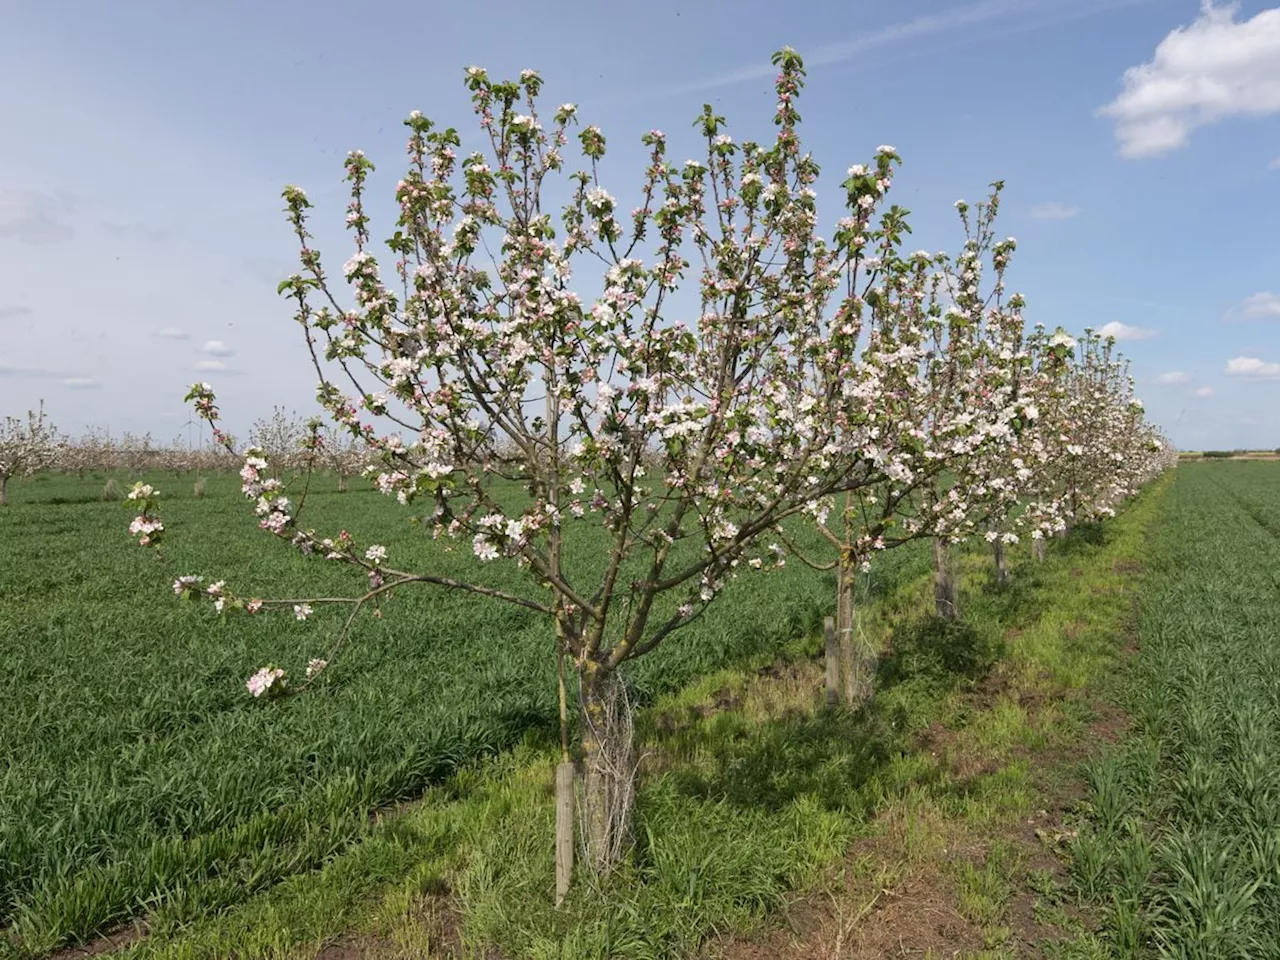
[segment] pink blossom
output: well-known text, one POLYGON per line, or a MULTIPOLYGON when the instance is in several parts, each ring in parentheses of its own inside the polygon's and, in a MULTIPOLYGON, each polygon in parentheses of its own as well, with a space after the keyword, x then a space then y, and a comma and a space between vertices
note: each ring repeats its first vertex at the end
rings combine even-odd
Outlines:
POLYGON ((258 698, 273 691, 282 689, 286 683, 284 670, 278 667, 268 666, 262 668, 250 677, 245 685, 253 697, 258 698))

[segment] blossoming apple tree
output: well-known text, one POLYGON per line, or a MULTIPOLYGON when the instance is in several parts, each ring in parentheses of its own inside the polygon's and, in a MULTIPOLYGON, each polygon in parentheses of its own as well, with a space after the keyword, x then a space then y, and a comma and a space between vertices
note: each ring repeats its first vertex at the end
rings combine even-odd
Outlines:
MULTIPOLYGON (((1069 349, 1063 344, 1068 338, 1060 332, 1050 336, 1041 323, 1025 334, 1019 350, 1018 392, 1024 412, 1007 444, 978 451, 978 472, 983 478, 977 492, 986 494, 980 512, 969 517, 965 535, 970 536, 980 531, 992 550, 996 580, 1003 583, 1007 580, 1006 552, 1011 545, 1019 543, 1026 526, 1026 500, 1050 474, 1052 468, 1046 434, 1053 430, 1069 362, 1069 349)), ((940 588, 936 592, 939 598, 947 591, 940 588)), ((945 615, 941 602, 938 613, 945 615)))
MULTIPOLYGON (((796 102, 806 76, 800 56, 786 48, 776 54, 776 133, 771 143, 736 142, 709 105, 697 120, 706 155, 678 166, 668 160, 666 135, 654 129, 642 138, 648 157, 635 208, 626 213, 602 183, 607 138, 593 125, 577 132, 581 168, 567 174, 566 153, 578 111, 571 103, 540 113, 541 76, 527 70, 515 81, 495 81, 480 67, 465 72, 484 146, 460 158, 461 137, 415 112, 407 119, 409 168, 395 191, 399 211, 389 278, 374 253, 365 194, 372 163, 359 151, 346 159, 352 197, 345 217, 356 249, 337 280, 326 271, 309 229, 310 202, 299 187, 283 191, 303 269, 279 287, 294 300, 325 411, 378 459, 371 474, 379 489, 406 504, 424 504, 435 537, 468 543, 479 563, 512 564, 528 577, 526 593, 397 566, 384 547, 310 528, 261 448, 245 449, 241 476, 262 528, 305 552, 352 566, 364 583, 348 597, 259 599, 190 574, 174 582, 178 595, 210 599, 220 611, 282 610, 304 620, 322 603, 346 606, 348 627, 364 606, 410 584, 434 585, 528 608, 546 617, 560 657, 576 678, 583 787, 583 847, 593 868, 608 869, 625 843, 634 776, 618 671, 694 621, 739 572, 782 562, 781 529, 803 513, 818 517, 842 498, 896 517, 917 470, 937 470, 937 452, 973 434, 994 440, 1018 409, 1007 389, 977 417, 924 430, 914 404, 939 362, 928 344, 954 351, 954 369, 964 372, 980 340, 968 317, 940 319, 926 302, 932 257, 898 255, 906 212, 892 207, 876 221, 899 157, 889 146, 849 171, 840 188, 847 211, 828 240, 818 234, 815 160, 801 148, 796 102), (604 539, 604 572, 588 577, 574 552, 604 539)), ((152 547, 165 535, 155 491, 139 486, 134 533, 152 547)), ((267 697, 287 688, 286 668, 269 663, 248 681, 251 694, 267 697)), ((196 383, 188 396, 230 449, 211 387, 196 383)), ((332 663, 333 650, 309 663, 307 683, 332 663)), ((858 557, 876 545, 863 523, 855 542, 858 557)), ((569 719, 562 671, 562 736, 567 760, 569 719)), ((998 350, 988 368, 998 379, 998 350)))
POLYGON ((76 439, 68 438, 60 447, 55 466, 62 471, 75 474, 80 480, 90 471, 107 469, 113 457, 113 446, 110 438, 105 431, 98 429, 91 429, 76 439))
POLYGON ((779 530, 791 552, 811 567, 837 571, 836 625, 840 684, 846 703, 857 707, 871 696, 876 651, 860 640, 854 609, 855 581, 859 569, 869 570, 874 554, 925 536, 942 545, 1000 493, 984 468, 999 460, 990 451, 1008 446, 1022 422, 1034 417, 1034 407, 1018 395, 1022 299, 1003 300, 1004 274, 1014 247, 1013 240, 996 241, 993 230, 1001 184, 997 183, 971 223, 966 204, 959 205, 967 242, 954 262, 944 254, 917 253, 905 256, 898 251, 905 223, 900 211, 890 211, 871 236, 875 246, 858 265, 867 277, 858 304, 866 308, 868 335, 864 361, 874 369, 882 356, 894 356, 893 366, 846 394, 842 415, 859 429, 871 404, 892 412, 892 428, 880 426, 851 446, 851 471, 863 469, 862 461, 883 462, 885 479, 816 502, 812 508, 822 539, 830 548, 827 560, 800 549, 779 530), (990 292, 981 293, 984 260, 989 254, 995 279, 990 292))
POLYGON ((7 505, 7 489, 10 478, 29 476, 52 466, 55 461, 61 440, 56 429, 46 416, 42 402, 36 411, 28 411, 25 419, 6 416, 0 424, 0 506, 7 505))
POLYGON ((287 412, 277 405, 269 418, 260 418, 254 422, 249 434, 249 444, 262 451, 274 470, 284 473, 294 472, 304 464, 304 442, 309 438, 308 427, 296 413, 287 412))
POLYGON ((1012 238, 995 242, 994 227, 1002 184, 997 183, 990 197, 973 211, 963 200, 956 203, 967 239, 954 268, 943 273, 952 303, 945 313, 947 336, 944 350, 941 322, 934 336, 934 360, 922 400, 926 415, 923 431, 934 440, 946 469, 930 471, 920 489, 912 527, 930 532, 933 541, 935 611, 940 617, 959 617, 959 591, 952 559, 952 545, 963 541, 1006 510, 1017 488, 1017 477, 1005 469, 1012 465, 1012 452, 1027 444, 1034 435, 1039 417, 1029 367, 1032 357, 1027 348, 1022 315, 1025 304, 1020 294, 1006 297, 1005 273, 1016 245, 1012 238), (994 281, 987 293, 982 290, 985 260, 989 253, 994 281), (955 341, 968 338, 974 346, 957 351, 955 341))
POLYGON ((347 489, 349 477, 361 475, 370 464, 370 454, 362 437, 344 428, 336 428, 332 425, 327 425, 318 438, 320 447, 320 463, 337 477, 337 490, 344 493, 347 489))
POLYGON ((1114 516, 1116 505, 1139 490, 1144 474, 1143 462, 1156 441, 1145 418, 1143 404, 1134 394, 1134 381, 1128 371, 1128 363, 1116 353, 1114 338, 1104 338, 1087 328, 1080 346, 1080 358, 1072 384, 1070 425, 1075 428, 1069 436, 1068 457, 1064 462, 1065 510, 1067 527, 1076 522, 1114 516))
POLYGON ((1148 424, 1112 342, 1104 342, 1088 329, 1080 340, 1058 330, 1048 341, 1049 347, 1065 359, 1066 366, 1057 390, 1043 406, 1043 428, 1040 439, 1044 449, 1039 465, 1023 482, 1020 498, 1024 508, 1016 521, 1030 531, 1039 557, 1046 537, 1065 535, 1078 519, 1096 519, 1114 512, 1111 506, 1137 490, 1138 484, 1125 480, 1125 464, 1131 460, 1135 466, 1142 462, 1154 436, 1154 429, 1148 424))

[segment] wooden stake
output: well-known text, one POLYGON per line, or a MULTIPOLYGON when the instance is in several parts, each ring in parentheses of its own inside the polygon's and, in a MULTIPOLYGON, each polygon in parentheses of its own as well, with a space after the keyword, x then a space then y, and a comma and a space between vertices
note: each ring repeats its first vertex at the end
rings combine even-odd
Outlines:
POLYGON ((574 855, 574 825, 573 818, 574 808, 575 764, 565 761, 556 766, 556 780, 555 801, 556 805, 555 836, 556 905, 560 907, 568 892, 573 869, 574 855))
POLYGON ((840 692, 840 675, 839 652, 837 642, 834 618, 829 616, 824 618, 824 634, 826 665, 826 703, 830 706, 834 706, 839 702, 840 692))

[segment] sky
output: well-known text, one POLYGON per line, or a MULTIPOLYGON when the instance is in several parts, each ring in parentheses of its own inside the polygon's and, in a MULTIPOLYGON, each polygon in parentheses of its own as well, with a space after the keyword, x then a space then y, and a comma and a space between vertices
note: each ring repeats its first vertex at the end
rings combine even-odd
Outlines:
MULTIPOLYGON (((479 143, 462 69, 476 63, 498 77, 539 69, 548 106, 570 100, 609 137, 605 184, 621 198, 640 177, 644 131, 668 130, 674 160, 696 155, 691 123, 709 101, 739 140, 772 130, 772 50, 791 44, 805 57, 810 76, 800 105, 803 141, 824 168, 840 172, 889 143, 905 158, 890 198, 912 210, 913 248, 957 250, 962 239, 953 201, 982 199, 993 180, 1005 180, 999 231, 1019 240, 1007 284, 1027 297, 1026 321, 1113 333, 1128 359, 1149 414, 1182 449, 1280 447, 1280 7, 1254 2, 1214 5, 1193 0, 828 0, 780 5, 773 0, 658 0, 626 5, 564 0, 446 4, 394 0, 162 3, 157 0, 0 0, 0 130, 7 148, 0 152, 0 414, 16 415, 41 401, 62 432, 77 436, 92 427, 173 439, 191 430, 183 393, 194 379, 211 382, 233 432, 280 406, 312 414, 315 382, 289 302, 275 295, 277 282, 297 269, 297 248, 281 210, 284 184, 303 186, 315 204, 316 239, 332 273, 352 252, 344 233, 343 155, 359 147, 379 166, 370 187, 388 203, 404 163, 405 117, 414 108, 462 133, 464 151, 479 143)), ((375 238, 390 236, 394 220, 374 222, 375 238)))

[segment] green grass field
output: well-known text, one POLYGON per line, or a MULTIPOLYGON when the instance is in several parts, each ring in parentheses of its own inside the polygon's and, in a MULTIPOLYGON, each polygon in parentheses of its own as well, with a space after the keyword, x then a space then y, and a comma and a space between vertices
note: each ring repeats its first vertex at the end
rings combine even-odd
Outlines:
POLYGON ((1140 625, 1141 650, 1130 673, 1125 701, 1134 723, 1133 735, 1099 761, 1091 772, 1090 827, 1076 846, 1074 870, 1080 892, 1103 908, 1105 920, 1094 956, 1213 958, 1280 957, 1280 468, 1264 462, 1181 465, 1148 557, 1140 625))
MULTIPOLYGON (((309 595, 358 590, 349 573, 294 553, 258 529, 233 477, 213 478, 206 499, 193 499, 191 480, 155 475, 170 536, 164 564, 129 540, 127 505, 101 501, 102 478, 40 477, 12 488, 12 506, 0 512, 0 693, 0 920, 26 953, 38 954, 142 914, 156 932, 210 915, 297 872, 311 870, 367 833, 371 810, 411 798, 468 764, 524 742, 545 742, 555 731, 556 703, 551 636, 535 614, 473 596, 425 588, 397 595, 380 621, 366 615, 320 688, 279 704, 252 701, 243 685, 249 673, 270 660, 289 665, 296 677, 309 657, 323 655, 339 626, 339 611, 321 610, 304 624, 285 614, 220 620, 208 605, 179 603, 168 586, 176 574, 197 572, 226 580, 244 594, 309 595)), ((700 676, 814 632, 833 601, 834 580, 796 565, 736 582, 708 616, 635 665, 628 675, 642 703, 700 676)), ((385 543, 397 565, 473 575, 519 590, 518 572, 508 566, 479 569, 466 546, 447 554, 392 500, 355 486, 345 494, 323 478, 309 499, 310 523, 324 529, 346 526, 364 542, 385 543)), ((923 569, 925 552, 909 547, 886 556, 864 591, 875 592, 923 569)), ((596 544, 578 541, 573 559, 584 571, 603 561, 596 544)))
MULTIPOLYGON (((346 591, 355 586, 341 569, 295 555, 255 527, 233 477, 212 480, 207 499, 191 498, 191 480, 157 476, 172 537, 163 565, 127 537, 128 507, 100 501, 102 479, 40 478, 13 488, 14 507, 0 512, 0 757, 0 907, 7 930, 0 956, 37 957, 129 921, 143 922, 146 935, 117 955, 128 959, 496 957, 517 958, 799 957, 896 954, 971 958, 1280 957, 1280 466, 1263 462, 1186 463, 1107 523, 1054 542, 1043 565, 1016 550, 1008 587, 993 585, 985 550, 963 556, 963 625, 945 628, 931 618, 927 548, 892 551, 861 586, 862 623, 884 646, 876 700, 858 715, 821 706, 820 618, 833 608, 833 580, 801 566, 737 581, 704 620, 631 670, 643 764, 634 855, 607 890, 578 883, 563 911, 552 908, 550 775, 557 757, 552 644, 533 615, 464 595, 423 589, 397 595, 381 620, 366 617, 324 685, 276 704, 252 701, 242 683, 268 659, 297 669, 332 639, 339 614, 219 619, 209 607, 176 601, 168 583, 177 572, 223 576, 244 593, 346 591)), ((361 488, 340 494, 322 479, 310 522, 386 544, 399 564, 476 572, 468 553, 444 553, 394 502, 361 488)), ((574 558, 587 571, 599 545, 580 541, 574 558)))
POLYGON ((553 908, 551 778, 558 755, 553 744, 526 743, 482 770, 462 772, 375 828, 319 870, 300 873, 226 910, 150 934, 119 955, 130 960, 217 960, 221 958, 532 958, 584 960, 698 957, 803 959, 849 955, 838 947, 857 945, 859 958, 904 955, 1010 960, 1090 935, 1071 903, 1058 840, 1050 850, 1038 836, 1062 837, 1063 804, 1081 775, 1075 758, 1099 736, 1096 698, 1112 686, 1124 654, 1140 559, 1167 488, 1166 480, 1103 529, 1088 528, 1052 549, 1043 565, 1018 552, 1010 586, 994 587, 985 553, 965 557, 964 626, 944 628, 929 618, 929 575, 904 576, 865 607, 863 626, 886 646, 872 708, 857 714, 822 707, 820 638, 811 634, 738 666, 711 672, 678 691, 659 696, 638 715, 638 738, 645 760, 637 806, 637 845, 622 874, 603 891, 579 882, 562 911, 553 908))

